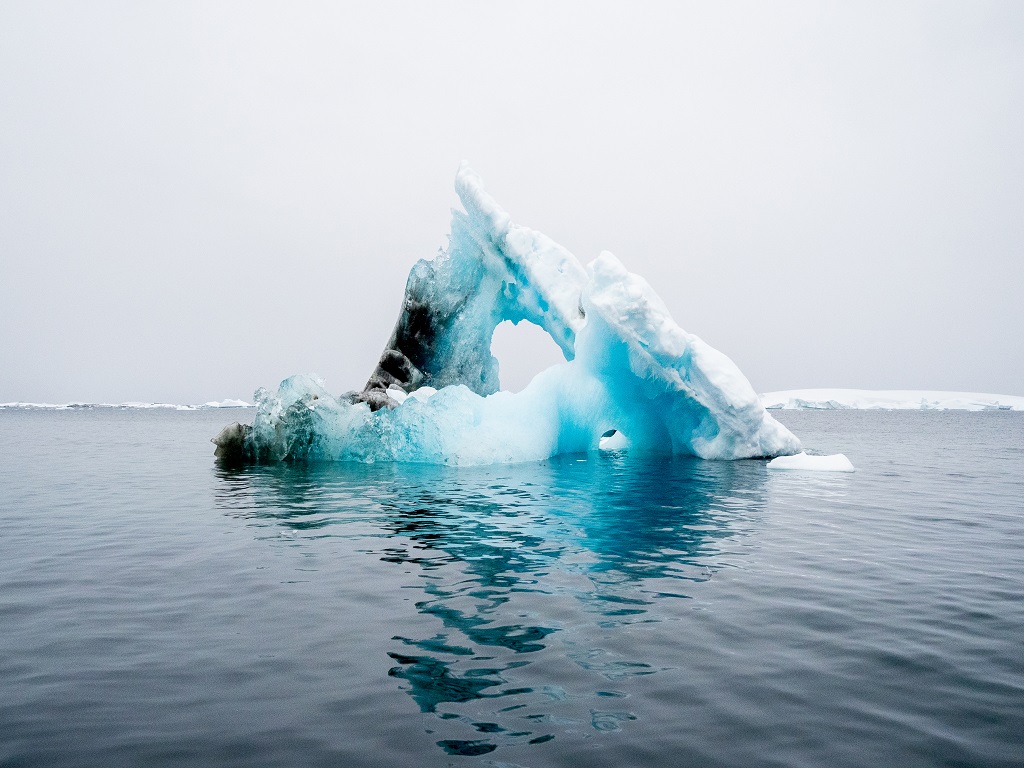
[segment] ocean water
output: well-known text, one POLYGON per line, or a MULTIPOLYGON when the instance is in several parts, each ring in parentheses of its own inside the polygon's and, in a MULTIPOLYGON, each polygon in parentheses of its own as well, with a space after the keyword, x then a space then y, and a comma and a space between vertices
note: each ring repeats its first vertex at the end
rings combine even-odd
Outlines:
POLYGON ((853 475, 767 471, 763 461, 721 462, 608 454, 573 455, 538 464, 491 468, 326 465, 231 468, 216 465, 208 439, 231 417, 223 412, 82 411, 0 411, 0 766, 1024 766, 1024 413, 778 412, 812 450, 846 453, 858 468, 853 475))

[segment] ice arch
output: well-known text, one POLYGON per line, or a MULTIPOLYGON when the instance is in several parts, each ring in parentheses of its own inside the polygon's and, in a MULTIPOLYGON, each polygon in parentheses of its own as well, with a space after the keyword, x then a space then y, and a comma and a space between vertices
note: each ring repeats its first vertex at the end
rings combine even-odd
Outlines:
POLYGON ((799 452, 801 443, 767 413, 749 383, 729 358, 678 326, 652 287, 605 251, 585 268, 571 253, 541 233, 515 224, 485 191, 478 176, 464 163, 456 176, 456 189, 465 211, 453 211, 449 248, 434 260, 418 262, 409 274, 400 317, 374 371, 361 391, 334 397, 315 376, 294 376, 282 382, 276 394, 257 391, 257 415, 252 425, 232 425, 214 439, 220 456, 243 461, 307 460, 406 461, 471 464, 540 460, 562 452, 597 450, 603 435, 614 429, 627 436, 629 450, 674 452, 719 459, 775 456, 799 452), (521 393, 499 392, 498 368, 489 348, 494 327, 504 321, 531 321, 545 330, 562 350, 567 361, 539 373, 521 393))
POLYGON ((501 322, 527 320, 546 330, 570 361, 575 355, 575 335, 585 320, 580 297, 587 279, 585 269, 571 253, 541 233, 512 223, 509 217, 484 190, 479 178, 466 164, 460 166, 455 187, 466 212, 453 210, 449 248, 434 260, 417 262, 409 275, 401 313, 381 359, 356 401, 367 403, 372 410, 398 403, 386 393, 390 387, 409 393, 425 385, 438 389, 460 383, 478 395, 489 395, 499 390, 498 369, 489 347, 494 328, 501 322))

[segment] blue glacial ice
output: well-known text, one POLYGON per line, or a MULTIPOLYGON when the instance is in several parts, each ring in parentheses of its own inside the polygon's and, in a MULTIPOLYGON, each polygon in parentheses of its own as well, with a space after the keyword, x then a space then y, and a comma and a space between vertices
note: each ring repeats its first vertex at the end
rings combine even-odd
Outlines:
POLYGON ((607 250, 585 267, 571 253, 541 233, 516 224, 484 190, 479 177, 463 163, 454 185, 465 211, 453 211, 449 248, 431 261, 419 261, 410 272, 399 319, 378 364, 363 390, 335 397, 315 375, 288 377, 274 394, 262 389, 255 394, 257 410, 253 425, 229 425, 215 439, 218 456, 239 461, 397 461, 473 465, 542 460, 557 454, 606 448, 679 453, 711 459, 734 459, 795 454, 802 449, 796 437, 768 414, 750 384, 729 358, 678 326, 646 280, 630 272, 607 250), (567 360, 541 372, 518 394, 500 390, 498 363, 490 351, 493 330, 502 321, 532 321, 550 334, 567 360))

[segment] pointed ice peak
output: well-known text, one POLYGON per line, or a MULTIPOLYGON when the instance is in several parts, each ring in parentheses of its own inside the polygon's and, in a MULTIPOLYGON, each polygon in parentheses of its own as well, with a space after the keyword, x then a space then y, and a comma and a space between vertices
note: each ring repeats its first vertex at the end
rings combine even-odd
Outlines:
POLYGON ((472 168, 467 161, 463 159, 458 169, 455 181, 455 190, 467 213, 473 218, 484 224, 484 228, 497 244, 505 237, 512 222, 510 216, 484 189, 482 179, 472 168))

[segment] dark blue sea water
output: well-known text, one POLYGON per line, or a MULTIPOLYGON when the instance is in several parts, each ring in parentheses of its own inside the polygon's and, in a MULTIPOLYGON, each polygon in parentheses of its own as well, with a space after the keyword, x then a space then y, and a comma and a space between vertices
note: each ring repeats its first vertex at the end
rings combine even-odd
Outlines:
POLYGON ((208 439, 230 418, 222 412, 82 411, 0 411, 0 766, 1024 766, 1024 413, 786 412, 778 414, 813 450, 847 453, 859 470, 852 475, 771 472, 759 460, 728 463, 591 454, 514 467, 459 469, 413 466, 282 466, 235 469, 216 466, 208 439))

